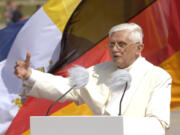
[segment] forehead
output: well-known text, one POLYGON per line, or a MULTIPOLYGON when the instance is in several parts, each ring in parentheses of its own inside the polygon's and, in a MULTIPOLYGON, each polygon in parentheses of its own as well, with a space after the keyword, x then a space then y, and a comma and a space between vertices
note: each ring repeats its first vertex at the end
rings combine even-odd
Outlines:
POLYGON ((113 41, 119 41, 130 42, 133 40, 130 40, 129 36, 131 32, 128 30, 122 30, 114 32, 113 32, 111 37, 110 40, 113 41))

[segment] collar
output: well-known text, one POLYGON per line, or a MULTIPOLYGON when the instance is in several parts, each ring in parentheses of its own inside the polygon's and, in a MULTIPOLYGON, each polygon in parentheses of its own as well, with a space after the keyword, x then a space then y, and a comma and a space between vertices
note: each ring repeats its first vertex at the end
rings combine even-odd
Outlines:
POLYGON ((129 72, 130 70, 131 72, 131 69, 137 65, 139 65, 139 62, 142 58, 142 56, 139 56, 131 65, 126 68, 123 68, 129 72))
MULTIPOLYGON (((131 65, 126 68, 123 68, 129 72, 133 69, 132 68, 136 66, 137 65, 139 65, 139 60, 140 62, 143 57, 140 55, 131 65)), ((118 68, 113 61, 113 64, 115 68, 114 70, 116 70, 118 68)))

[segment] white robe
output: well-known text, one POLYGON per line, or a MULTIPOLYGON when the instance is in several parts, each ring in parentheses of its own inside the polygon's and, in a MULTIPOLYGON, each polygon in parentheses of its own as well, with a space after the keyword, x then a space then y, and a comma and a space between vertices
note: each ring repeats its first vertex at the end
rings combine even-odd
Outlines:
MULTIPOLYGON (((131 66, 126 69, 131 75, 132 79, 130 86, 127 90, 124 97, 122 104, 122 114, 124 117, 145 118, 147 122, 153 123, 152 121, 158 125, 157 120, 164 129, 169 127, 170 111, 171 87, 171 77, 167 72, 160 68, 151 64, 143 58, 139 57, 131 66)), ((69 93, 63 100, 72 100, 79 104, 85 103, 88 105, 95 115, 118 115, 119 106, 119 102, 122 95, 122 91, 112 92, 109 88, 107 83, 110 76, 117 68, 115 64, 111 60, 111 62, 102 63, 89 68, 88 69, 90 76, 88 84, 80 90, 75 90, 69 93)), ((42 98, 47 98, 52 100, 56 100, 59 96, 63 94, 70 88, 69 83, 69 79, 58 76, 54 76, 46 73, 42 73, 34 70, 29 80, 34 80, 35 82, 31 90, 28 90, 27 93, 29 95, 42 98)))

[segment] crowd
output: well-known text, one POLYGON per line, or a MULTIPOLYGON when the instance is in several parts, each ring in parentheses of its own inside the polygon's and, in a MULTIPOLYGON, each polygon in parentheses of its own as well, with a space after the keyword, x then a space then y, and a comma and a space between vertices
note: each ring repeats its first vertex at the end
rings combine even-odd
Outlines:
MULTIPOLYGON (((7 26, 14 23, 18 22, 25 19, 25 16, 23 15, 24 5, 20 4, 18 5, 17 6, 15 2, 10 0, 11 1, 7 1, 6 6, 5 12, 4 13, 5 21, 7 26)), ((36 12, 41 6, 41 5, 37 5, 36 8, 36 12)))
POLYGON ((7 4, 6 9, 4 13, 5 21, 6 21, 6 25, 11 25, 9 24, 15 23, 24 19, 23 12, 24 6, 22 5, 21 4, 16 6, 16 5, 13 1, 9 1, 5 4, 7 4))

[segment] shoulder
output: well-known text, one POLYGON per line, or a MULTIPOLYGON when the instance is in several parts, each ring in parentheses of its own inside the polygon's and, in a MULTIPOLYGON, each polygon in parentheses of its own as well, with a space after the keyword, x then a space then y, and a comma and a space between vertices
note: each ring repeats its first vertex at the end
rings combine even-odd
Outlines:
POLYGON ((157 77, 163 78, 166 79, 164 78, 171 79, 171 75, 165 70, 162 68, 158 66, 153 65, 153 75, 157 77))
POLYGON ((142 62, 143 65, 149 68, 146 68, 151 70, 151 74, 155 77, 160 77, 171 78, 170 74, 164 69, 160 67, 155 65, 148 61, 144 58, 144 60, 142 62))
POLYGON ((172 83, 172 79, 170 74, 164 69, 158 66, 152 64, 151 69, 150 67, 151 71, 149 72, 152 79, 155 85, 155 86, 160 85, 168 85, 172 83))

